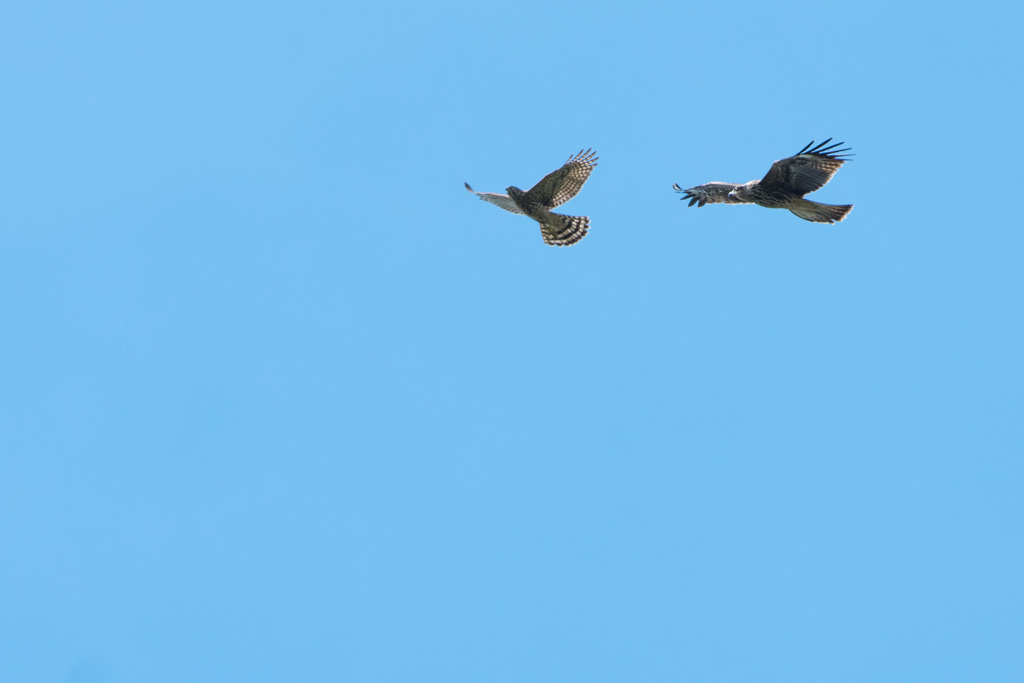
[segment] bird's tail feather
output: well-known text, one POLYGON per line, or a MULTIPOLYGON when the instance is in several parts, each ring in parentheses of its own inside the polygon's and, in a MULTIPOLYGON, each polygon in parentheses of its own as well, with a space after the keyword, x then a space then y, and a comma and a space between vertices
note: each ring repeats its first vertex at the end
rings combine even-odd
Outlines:
POLYGON ((852 209, 854 205, 833 205, 816 202, 805 199, 800 199, 795 205, 787 207, 796 215, 805 220, 822 223, 834 223, 843 220, 852 209))
POLYGON ((551 220, 541 224, 542 236, 546 244, 553 246, 568 246, 576 243, 585 237, 589 229, 589 217, 569 216, 550 212, 551 220))

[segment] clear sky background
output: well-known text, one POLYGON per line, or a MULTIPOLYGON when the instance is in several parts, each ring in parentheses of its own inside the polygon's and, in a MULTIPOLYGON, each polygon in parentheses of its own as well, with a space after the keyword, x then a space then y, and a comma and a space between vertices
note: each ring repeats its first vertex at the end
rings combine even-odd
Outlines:
POLYGON ((2 12, 0 219, 0 681, 95 683, 215 681, 1024 681, 1024 288, 1021 208, 1022 8, 1010 2, 453 3, 178 2, 21 3, 2 12), (755 206, 687 208, 670 186, 760 178, 773 161, 830 136, 857 154, 814 199, 857 205, 844 223, 824 226, 755 206), (569 249, 544 246, 536 224, 478 200, 462 188, 528 187, 585 147, 597 150, 601 163, 565 212, 592 217, 590 236, 569 249))

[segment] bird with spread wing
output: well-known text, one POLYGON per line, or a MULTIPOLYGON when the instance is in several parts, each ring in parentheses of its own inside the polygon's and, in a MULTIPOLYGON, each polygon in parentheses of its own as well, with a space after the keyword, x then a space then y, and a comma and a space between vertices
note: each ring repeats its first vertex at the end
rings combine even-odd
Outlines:
POLYGON ((837 149, 843 142, 828 145, 830 138, 815 146, 813 141, 795 155, 774 162, 766 175, 760 180, 755 180, 742 184, 712 182, 686 189, 674 183, 673 188, 684 195, 683 200, 690 199, 688 206, 696 204, 701 207, 709 203, 744 204, 753 203, 764 207, 788 209, 804 220, 823 223, 832 223, 843 220, 854 205, 831 205, 804 199, 804 195, 822 188, 848 159, 849 148, 837 149))
POLYGON ((510 212, 526 215, 539 223, 544 243, 554 246, 566 246, 574 244, 586 236, 589 226, 589 216, 569 216, 550 211, 576 196, 590 175, 598 160, 596 153, 589 149, 570 157, 562 167, 546 176, 532 188, 525 192, 514 186, 507 187, 507 195, 476 191, 466 182, 465 188, 482 199, 510 212))

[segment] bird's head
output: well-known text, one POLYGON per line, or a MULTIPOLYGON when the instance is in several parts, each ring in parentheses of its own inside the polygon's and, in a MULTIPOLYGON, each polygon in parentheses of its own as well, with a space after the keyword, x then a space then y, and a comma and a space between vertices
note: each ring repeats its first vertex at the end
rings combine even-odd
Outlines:
POLYGON ((752 188, 753 183, 758 181, 752 181, 737 187, 730 191, 728 195, 730 199, 740 202, 746 202, 750 201, 750 195, 749 193, 752 188))
POLYGON ((514 186, 510 186, 506 188, 506 192, 509 197, 520 197, 525 193, 518 188, 514 186))

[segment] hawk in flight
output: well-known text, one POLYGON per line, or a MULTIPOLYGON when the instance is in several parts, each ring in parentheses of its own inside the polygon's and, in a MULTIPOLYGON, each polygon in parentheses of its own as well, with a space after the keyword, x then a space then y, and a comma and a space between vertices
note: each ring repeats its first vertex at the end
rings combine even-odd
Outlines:
POLYGON ((546 176, 532 188, 525 192, 514 186, 506 188, 508 195, 475 191, 467 182, 465 188, 482 199, 510 212, 526 215, 539 223, 544 243, 554 246, 566 246, 574 244, 586 236, 589 226, 589 217, 569 216, 549 211, 576 196, 590 175, 598 160, 596 153, 589 149, 570 157, 562 167, 546 176))
POLYGON ((684 195, 683 200, 690 199, 688 206, 696 204, 701 207, 708 203, 746 204, 751 203, 770 208, 785 208, 807 221, 826 223, 842 221, 854 205, 830 205, 803 199, 804 195, 817 190, 824 186, 847 160, 849 148, 837 149, 843 142, 828 145, 832 137, 815 146, 813 141, 795 155, 774 162, 766 175, 760 180, 755 180, 742 184, 712 182, 686 189, 674 183, 673 188, 684 195))

